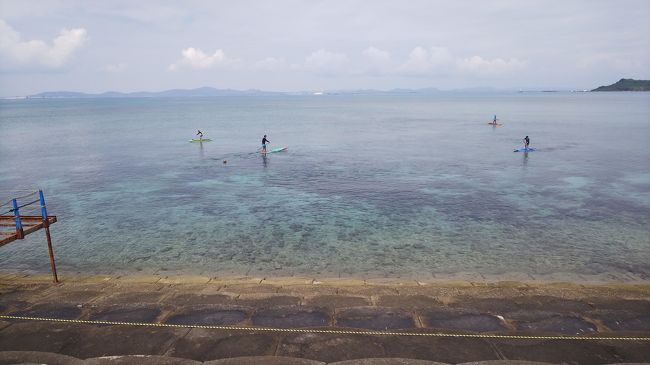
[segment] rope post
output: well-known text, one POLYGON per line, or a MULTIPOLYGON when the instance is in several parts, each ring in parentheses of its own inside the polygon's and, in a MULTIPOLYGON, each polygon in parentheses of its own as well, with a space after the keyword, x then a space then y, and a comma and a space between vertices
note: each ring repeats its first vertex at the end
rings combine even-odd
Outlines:
POLYGON ((49 227, 49 223, 45 201, 43 192, 39 189, 39 199, 40 201, 42 218, 47 240, 49 256, 54 283, 58 283, 58 279, 56 269, 54 254, 53 249, 49 227))
POLYGON ((24 237, 24 233, 20 216, 19 212, 19 208, 17 203, 17 199, 13 199, 12 202, 12 206, 14 214, 15 219, 16 235, 17 239, 23 239, 24 237))

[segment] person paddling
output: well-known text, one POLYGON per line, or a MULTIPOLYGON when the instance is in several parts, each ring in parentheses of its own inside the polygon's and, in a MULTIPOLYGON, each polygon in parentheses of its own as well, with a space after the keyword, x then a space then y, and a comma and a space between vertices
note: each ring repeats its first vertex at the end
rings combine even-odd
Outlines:
POLYGON ((203 136, 203 133, 199 130, 197 130, 197 134, 195 135, 199 136, 199 140, 201 141, 203 136))
POLYGON ((523 139, 524 143, 524 148, 527 150, 530 143, 530 140, 528 136, 527 136, 523 139))
POLYGON ((267 135, 264 135, 262 141, 262 153, 267 153, 266 144, 269 143, 271 142, 267 139, 267 135))

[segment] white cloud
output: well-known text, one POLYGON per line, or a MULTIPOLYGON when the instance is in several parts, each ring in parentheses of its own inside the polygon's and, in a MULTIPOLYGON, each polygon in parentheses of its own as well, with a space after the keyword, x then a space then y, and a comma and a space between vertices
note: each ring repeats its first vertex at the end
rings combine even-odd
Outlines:
POLYGON ((613 70, 624 75, 629 75, 638 73, 643 74, 650 70, 650 57, 635 57, 630 54, 599 53, 577 58, 575 62, 576 68, 580 70, 593 71, 597 71, 606 69, 613 70))
POLYGON ((501 74, 521 69, 526 63, 515 58, 511 58, 506 60, 499 58, 488 60, 478 56, 472 56, 474 57, 465 58, 457 60, 457 66, 462 71, 467 71, 481 75, 490 75, 501 74))
POLYGON ((104 67, 104 71, 111 73, 118 73, 123 71, 127 69, 127 64, 123 63, 120 63, 116 64, 109 64, 104 67))
POLYGON ((314 52, 307 56, 304 63, 299 68, 316 73, 329 74, 333 73, 336 71, 340 71, 350 62, 346 54, 331 52, 321 49, 314 52))
POLYGON ((287 69, 289 66, 285 60, 281 58, 268 57, 264 59, 259 61, 258 61, 253 65, 253 69, 260 71, 279 71, 287 69))
POLYGON ((211 56, 205 53, 200 49, 191 47, 182 50, 182 58, 175 63, 169 65, 168 70, 173 71, 183 68, 188 68, 200 70, 215 68, 223 68, 235 66, 237 60, 230 59, 226 57, 224 51, 218 48, 211 56))
POLYGON ((362 53, 365 59, 365 69, 370 73, 377 74, 389 71, 392 66, 392 62, 391 57, 389 52, 371 46, 365 49, 362 53))
POLYGON ((78 49, 84 44, 87 39, 87 33, 84 28, 66 29, 61 30, 58 36, 52 41, 51 45, 41 40, 35 40, 23 41, 19 33, 3 20, 0 20, 0 67, 4 69, 22 69, 31 70, 54 69, 62 67, 70 58, 74 53, 78 49))
POLYGON ((447 48, 441 47, 431 47, 429 50, 422 47, 416 47, 411 52, 406 62, 398 68, 398 72, 407 75, 416 75, 420 76, 431 75, 448 74, 452 73, 459 74, 473 74, 479 76, 486 76, 502 74, 517 71, 525 66, 525 62, 515 58, 504 59, 500 58, 492 59, 487 59, 480 56, 475 56, 464 58, 454 56, 447 48))
POLYGON ((454 66, 454 58, 447 48, 439 47, 432 47, 428 50, 422 47, 416 47, 411 52, 406 62, 399 67, 398 71, 408 74, 412 74, 417 75, 437 73, 448 71, 454 66))

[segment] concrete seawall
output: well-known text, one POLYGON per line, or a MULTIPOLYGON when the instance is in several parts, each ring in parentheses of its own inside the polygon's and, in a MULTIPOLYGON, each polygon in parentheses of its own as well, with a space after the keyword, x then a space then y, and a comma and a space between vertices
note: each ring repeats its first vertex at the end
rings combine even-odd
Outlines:
POLYGON ((61 363, 57 360, 39 361, 37 356, 69 356, 85 364, 192 364, 201 362, 219 364, 321 364, 348 361, 340 364, 454 364, 470 362, 516 360, 555 363, 596 364, 650 361, 650 284, 595 285, 564 283, 533 283, 511 282, 476 283, 467 281, 425 283, 412 280, 378 280, 239 277, 235 278, 132 276, 91 276, 63 277, 61 284, 51 284, 47 276, 5 273, 0 277, 0 363, 61 363), (128 358, 130 354, 150 357, 128 358))

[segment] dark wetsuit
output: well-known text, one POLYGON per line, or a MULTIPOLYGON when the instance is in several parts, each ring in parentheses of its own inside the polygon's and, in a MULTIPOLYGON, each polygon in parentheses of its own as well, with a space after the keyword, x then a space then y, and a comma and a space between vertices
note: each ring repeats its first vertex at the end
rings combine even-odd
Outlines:
POLYGON ((530 141, 529 137, 525 137, 524 140, 525 144, 525 148, 529 148, 528 147, 530 143, 530 141))
POLYGON ((267 137, 263 137, 262 142, 262 147, 263 151, 266 151, 266 144, 271 142, 265 138, 267 137))

